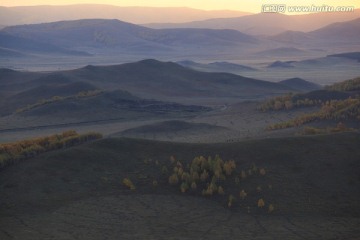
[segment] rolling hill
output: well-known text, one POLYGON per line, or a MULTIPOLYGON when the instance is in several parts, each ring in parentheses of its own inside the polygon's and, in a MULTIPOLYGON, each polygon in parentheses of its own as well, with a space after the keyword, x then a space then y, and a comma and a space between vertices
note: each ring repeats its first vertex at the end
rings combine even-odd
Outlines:
MULTIPOLYGON (((28 105, 34 104, 42 100, 50 99, 54 97, 61 97, 72 96, 85 91, 92 91, 97 89, 90 84, 81 82, 77 82, 62 84, 57 84, 55 79, 55 81, 50 83, 39 84, 35 87, 15 94, 7 98, 6 101, 2 101, 0 104, 0 115, 7 115, 12 113, 16 111, 17 109, 22 108, 28 105)), ((9 90, 9 88, 5 88, 5 90, 9 90)))
POLYGON ((204 63, 200 63, 188 60, 183 60, 185 61, 181 61, 175 62, 182 66, 190 68, 195 70, 209 72, 220 72, 237 73, 247 71, 257 71, 256 69, 251 67, 234 63, 228 62, 218 62, 204 63))
POLYGON ((285 85, 298 91, 308 92, 309 91, 319 90, 321 87, 320 85, 310 82, 300 78, 290 78, 292 79, 288 79, 280 81, 279 83, 285 85))
POLYGON ((342 53, 338 54, 328 55, 328 57, 336 57, 345 58, 352 59, 356 60, 360 62, 360 52, 349 52, 347 53, 342 53))
POLYGON ((95 19, 87 19, 85 20, 67 21, 39 24, 14 26, 5 28, 0 30, 0 34, 4 36, 0 42, 0 47, 33 52, 47 52, 55 54, 60 51, 81 52, 111 54, 113 55, 121 52, 150 54, 153 53, 170 52, 181 49, 195 50, 199 51, 198 43, 202 42, 203 51, 208 50, 215 47, 227 49, 237 47, 252 46, 256 46, 258 40, 253 37, 234 30, 194 29, 170 29, 156 30, 117 20, 95 19))
MULTIPOLYGON (((0 48, 7 51, 7 56, 14 56, 9 53, 15 54, 15 57, 26 57, 26 53, 46 54, 50 53, 55 54, 66 55, 89 56, 90 54, 81 51, 71 50, 56 45, 50 42, 45 43, 42 39, 32 39, 21 37, 22 34, 19 34, 19 36, 15 36, 10 34, 5 33, 0 31, 0 48)), ((4 57, 5 55, 1 55, 4 57)))
POLYGON ((226 73, 215 73, 201 72, 190 69, 171 62, 162 62, 155 60, 144 60, 139 62, 109 66, 87 66, 79 69, 48 73, 32 73, 18 72, 10 70, 1 70, 5 73, 0 79, 0 84, 15 93, 35 88, 46 83, 51 84, 64 84, 72 82, 80 82, 89 83, 97 88, 107 90, 122 89, 130 92, 140 97, 170 100, 174 98, 182 99, 187 98, 195 101, 199 98, 236 98, 240 99, 245 98, 260 97, 263 95, 288 92, 289 88, 283 85, 244 77, 237 75, 226 73))
POLYGON ((197 114, 211 110, 203 106, 183 105, 175 103, 139 98, 125 91, 117 90, 115 91, 101 92, 81 97, 77 95, 73 97, 69 97, 49 102, 49 103, 35 105, 34 107, 28 107, 16 114, 23 116, 32 116, 41 118, 54 120, 59 119, 58 124, 67 123, 73 120, 74 122, 108 120, 109 119, 138 119, 142 117, 153 118, 161 118, 176 117, 197 114))
POLYGON ((260 99, 270 95, 286 93, 295 90, 282 84, 263 81, 226 73, 199 72, 171 62, 162 62, 155 60, 144 60, 139 62, 110 66, 88 66, 78 69, 53 72, 20 72, 2 69, 3 74, 0 79, 2 100, 0 106, 0 128, 11 128, 55 125, 81 123, 98 121, 121 120, 128 121, 132 119, 140 120, 178 118, 197 115, 207 112, 211 109, 206 106, 219 108, 219 105, 250 99, 260 99))
MULTIPOLYGON (((108 138, 79 146, 47 153, 11 166, 0 172, 0 224, 2 228, 0 238, 6 240, 15 238, 24 239, 66 238, 73 239, 80 235, 87 239, 98 239, 105 235, 112 239, 131 239, 135 236, 142 239, 151 237, 155 239, 177 235, 185 239, 201 238, 216 239, 223 237, 233 239, 241 235, 243 239, 258 239, 288 238, 297 239, 300 233, 310 239, 324 238, 330 239, 335 235, 348 239, 357 239, 360 210, 358 202, 359 196, 359 134, 337 134, 321 136, 268 139, 225 144, 188 144, 116 138, 108 138), (169 185, 167 176, 161 173, 162 166, 171 166, 169 159, 172 155, 185 166, 197 156, 215 156, 217 153, 225 160, 234 159, 238 170, 251 170, 255 166, 266 168, 266 175, 260 176, 254 172, 241 180, 238 186, 223 185, 227 194, 204 197, 197 193, 181 193, 179 187, 169 185), (130 190, 121 184, 124 177, 129 179, 135 184, 136 190, 130 190), (233 192, 236 199, 233 208, 228 208, 226 203, 228 195, 233 192), (259 198, 264 198, 266 209, 258 208, 256 204, 259 198), (268 203, 274 203, 275 209, 271 214, 267 212, 268 203), (239 196, 240 189, 245 189, 247 196, 243 201, 239 196), (261 183, 261 192, 256 190, 261 183), (157 180, 157 186, 153 185, 153 180, 157 180)), ((233 176, 226 176, 229 181, 233 182, 233 176)))
MULTIPOLYGON (((200 58, 219 60, 216 62, 224 62, 224 57, 229 58, 241 56, 246 59, 250 57, 260 59, 264 57, 270 58, 274 61, 284 57, 312 57, 321 56, 325 52, 329 54, 333 53, 355 51, 359 44, 357 31, 351 30, 359 28, 359 19, 346 22, 338 23, 307 33, 289 31, 270 37, 255 37, 235 30, 225 29, 187 28, 153 29, 113 19, 84 19, 78 20, 6 27, 0 30, 0 49, 4 49, 7 58, 19 58, 18 52, 27 56, 36 56, 40 62, 47 61, 46 57, 53 57, 55 62, 60 60, 55 56, 78 56, 78 61, 89 62, 93 59, 114 62, 114 58, 121 56, 122 62, 128 56, 134 59, 154 57, 164 59, 196 59, 200 58), (342 33, 340 38, 338 32, 342 33)), ((287 22, 288 16, 278 14, 274 16, 267 14, 264 21, 270 22, 278 18, 278 22, 287 22)), ((244 23, 246 27, 248 23, 244 23)))
POLYGON ((267 13, 262 13, 239 17, 233 18, 222 18, 184 23, 175 23, 165 24, 167 23, 150 24, 144 25, 146 26, 156 28, 201 28, 224 29, 234 29, 252 35, 275 35, 288 30, 306 32, 315 30, 337 22, 343 22, 353 20, 359 17, 360 9, 357 9, 353 12, 342 13, 338 12, 330 13, 320 13, 297 15, 290 15, 267 13))
POLYGON ((161 122, 128 129, 121 132, 112 134, 111 137, 119 137, 147 139, 162 141, 169 141, 170 138, 172 141, 181 142, 187 139, 201 135, 204 135, 208 138, 216 138, 217 134, 226 132, 230 132, 232 130, 222 127, 204 123, 193 123, 184 121, 174 120, 169 121, 165 121, 161 122))
POLYGON ((357 42, 358 44, 360 37, 360 18, 351 21, 336 23, 334 23, 325 27, 309 32, 309 35, 321 40, 326 41, 331 41, 352 42, 357 42))
POLYGON ((334 23, 318 29, 308 32, 288 31, 269 37, 270 39, 286 43, 289 43, 301 45, 309 45, 323 46, 328 43, 338 44, 339 42, 346 43, 350 45, 355 44, 359 44, 360 34, 360 18, 358 18, 350 21, 334 23))

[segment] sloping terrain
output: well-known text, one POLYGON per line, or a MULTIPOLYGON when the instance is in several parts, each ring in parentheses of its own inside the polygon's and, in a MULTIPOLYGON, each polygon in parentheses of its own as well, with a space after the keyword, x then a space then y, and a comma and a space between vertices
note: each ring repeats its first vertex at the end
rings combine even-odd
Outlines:
POLYGON ((237 47, 241 47, 242 45, 255 46, 258 39, 234 30, 194 29, 169 29, 157 30, 117 20, 95 19, 82 19, 84 20, 66 21, 28 25, 11 26, 0 30, 0 34, 5 37, 0 42, 0 47, 33 52, 39 51, 44 53, 53 54, 63 51, 87 52, 93 54, 97 54, 100 52, 114 55, 115 52, 127 52, 150 53, 171 52, 179 49, 192 49, 196 50, 200 41, 203 47, 208 47, 209 51, 213 46, 226 49, 237 47), (43 48, 39 49, 40 44, 44 44, 43 48))
POLYGON ((360 62, 360 52, 347 52, 349 53, 344 53, 329 55, 329 57, 334 57, 347 58, 356 60, 360 62))
POLYGON ((348 43, 345 45, 351 45, 358 46, 359 42, 360 17, 350 21, 334 23, 312 31, 308 32, 301 32, 292 30, 283 32, 278 34, 275 34, 269 38, 277 41, 290 44, 294 44, 294 46, 315 46, 321 48, 325 48, 330 45, 336 47, 340 43, 348 43))
POLYGON ((170 140, 179 142, 186 142, 190 139, 199 136, 204 139, 205 138, 216 138, 216 134, 225 134, 231 132, 231 130, 224 127, 222 127, 204 123, 194 123, 176 120, 166 121, 158 123, 128 129, 119 133, 112 134, 111 136, 116 136, 136 138, 166 141, 170 140))
POLYGON ((146 26, 157 28, 201 28, 224 29, 234 29, 248 34, 257 35, 272 35, 281 33, 281 32, 289 30, 306 32, 315 30, 336 22, 342 22, 354 20, 359 17, 360 10, 355 8, 355 11, 342 13, 338 12, 329 13, 329 12, 324 13, 289 15, 274 13, 264 13, 254 14, 242 17, 209 19, 207 20, 184 23, 163 23, 147 24, 146 26))
POLYGON ((351 21, 339 23, 334 23, 325 27, 316 30, 308 33, 310 35, 327 42, 329 41, 350 42, 358 42, 360 37, 360 18, 351 21))
POLYGON ((309 91, 319 90, 321 87, 321 86, 311 82, 305 80, 300 78, 293 78, 284 80, 278 82, 289 87, 297 90, 298 91, 308 92, 309 91))
MULTIPOLYGON (((65 84, 57 84, 54 78, 55 82, 51 81, 50 83, 39 84, 35 87, 21 92, 13 95, 7 98, 6 101, 2 101, 0 104, 0 115, 6 115, 10 114, 14 112, 18 109, 33 104, 37 103, 40 101, 53 98, 54 97, 60 97, 73 96, 81 92, 93 91, 97 88, 90 84, 81 82, 76 82, 65 84)), ((9 88, 6 89, 9 90, 9 88)))
POLYGON ((126 90, 141 97, 153 98, 160 99, 158 98, 190 97, 194 99, 205 97, 226 97, 233 98, 256 97, 267 94, 282 93, 291 90, 283 85, 244 77, 237 75, 225 73, 209 73, 196 71, 171 62, 162 62, 155 60, 144 60, 139 62, 110 66, 88 66, 79 69, 49 73, 30 73, 18 72, 10 70, 1 70, 6 73, 0 78, 0 82, 13 91, 24 91, 30 88, 34 88, 41 84, 46 84, 76 82, 84 82, 89 83, 101 89, 119 89, 126 90))
POLYGON ((218 62, 204 63, 200 63, 188 60, 183 60, 185 61, 181 61, 175 62, 178 64, 182 66, 190 68, 198 71, 213 72, 224 72, 237 74, 238 73, 249 71, 256 71, 257 69, 247 66, 229 62, 218 62))
POLYGON ((357 174, 360 167, 359 162, 360 153, 358 147, 360 139, 358 134, 337 134, 329 136, 305 137, 251 141, 228 144, 179 144, 141 140, 121 139, 106 139, 65 150, 56 151, 16 164, 0 172, 0 209, 2 213, 0 217, 0 237, 5 240, 14 238, 27 239, 67 239, 71 238, 90 239, 97 239, 102 237, 128 239, 139 238, 169 238, 176 236, 186 239, 203 238, 211 239, 228 238, 261 239, 285 238, 298 239, 330 239, 334 236, 347 239, 356 239, 359 235, 358 227, 360 214, 358 201, 360 184, 357 174), (161 166, 169 164, 169 156, 174 156, 184 164, 190 163, 195 156, 213 156, 218 153, 224 159, 234 159, 238 169, 248 169, 254 164, 266 168, 266 175, 261 177, 251 176, 239 183, 238 190, 245 189, 248 193, 247 199, 241 200, 236 193, 237 200, 232 208, 225 207, 226 197, 217 196, 203 197, 196 194, 182 194, 179 189, 168 185, 168 179, 161 174, 161 166), (256 206, 256 200, 261 197, 274 203, 275 209, 271 214, 256 206), (129 190, 120 183, 125 178, 131 179, 137 188, 133 191, 129 190), (264 190, 260 193, 256 190, 261 181, 264 190), (157 187, 152 186, 155 178, 158 183, 157 187))
POLYGON ((170 102, 139 98, 125 91, 118 90, 114 91, 103 91, 95 90, 93 91, 82 91, 74 95, 59 96, 55 96, 49 99, 41 100, 30 105, 23 104, 23 107, 18 106, 24 102, 20 100, 13 99, 14 105, 9 107, 5 103, 2 107, 3 115, 4 120, 0 125, 0 129, 11 129, 15 130, 19 129, 28 128, 52 126, 63 126, 71 124, 80 124, 93 123, 105 121, 122 121, 160 119, 176 118, 187 117, 197 115, 211 110, 211 108, 193 105, 186 105, 170 102), (19 107, 17 109, 15 104, 19 107))
POLYGON ((279 47, 281 48, 277 48, 261 51, 256 53, 256 55, 261 56, 266 56, 278 57, 282 57, 293 56, 291 57, 298 56, 307 55, 306 51, 293 47, 279 47))
POLYGON ((66 55, 85 56, 89 56, 90 54, 81 51, 71 50, 65 48, 52 43, 53 42, 47 41, 47 42, 42 39, 34 39, 22 37, 23 34, 16 36, 9 34, 5 32, 0 32, 0 47, 3 49, 7 49, 7 51, 20 52, 23 54, 25 53, 32 54, 51 54, 66 55))

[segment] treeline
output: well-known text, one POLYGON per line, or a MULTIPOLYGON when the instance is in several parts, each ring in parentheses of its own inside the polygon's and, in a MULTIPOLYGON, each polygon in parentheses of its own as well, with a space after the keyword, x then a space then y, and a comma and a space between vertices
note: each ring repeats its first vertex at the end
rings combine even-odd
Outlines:
POLYGON ((360 89, 360 77, 357 78, 345 81, 338 83, 336 83, 330 86, 326 87, 327 90, 342 91, 359 91, 360 89))
POLYGON ((328 101, 335 100, 344 100, 350 97, 356 97, 356 95, 360 89, 360 77, 345 81, 328 86, 323 90, 319 90, 300 94, 296 94, 290 93, 282 96, 278 96, 267 100, 262 103, 258 108, 259 110, 264 111, 269 111, 290 110, 296 108, 303 107, 320 106, 328 101))
POLYGON ((45 152, 58 149, 66 148, 86 142, 93 140, 102 138, 102 135, 98 133, 92 133, 78 134, 75 130, 70 130, 64 132, 60 134, 56 134, 49 136, 36 138, 10 143, 0 144, 0 169, 1 169, 19 160, 28 158, 33 157, 45 152))
POLYGON ((303 99, 299 97, 301 95, 296 95, 291 93, 289 94, 275 97, 263 102, 259 107, 259 110, 264 111, 268 111, 275 110, 273 111, 286 110, 290 110, 294 108, 300 107, 319 106, 322 104, 322 100, 303 98, 303 99))
POLYGON ((43 105, 49 104, 66 100, 71 99, 75 99, 86 98, 95 96, 99 95, 103 93, 103 90, 91 90, 89 91, 82 91, 76 94, 77 95, 67 96, 53 96, 52 98, 48 99, 42 99, 35 103, 30 105, 28 105, 22 108, 17 109, 15 113, 19 113, 27 111, 43 105))
POLYGON ((341 122, 337 124, 336 127, 317 128, 316 127, 306 126, 300 134, 303 135, 314 135, 331 133, 350 132, 356 131, 355 130, 355 129, 347 127, 344 123, 341 122))
POLYGON ((275 124, 268 126, 267 129, 270 130, 281 129, 300 126, 306 123, 312 122, 318 120, 334 120, 339 121, 355 119, 356 120, 360 120, 360 97, 356 98, 349 98, 345 100, 336 100, 328 101, 324 103, 319 111, 312 113, 304 114, 294 119, 288 121, 275 124))

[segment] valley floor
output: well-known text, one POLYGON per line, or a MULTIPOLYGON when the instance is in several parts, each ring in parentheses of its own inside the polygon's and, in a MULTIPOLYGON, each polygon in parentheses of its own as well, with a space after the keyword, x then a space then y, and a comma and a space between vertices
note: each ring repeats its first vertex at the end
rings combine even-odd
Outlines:
POLYGON ((143 195, 136 194, 130 195, 95 196, 88 199, 80 200, 69 203, 62 207, 50 212, 12 216, 0 217, 0 239, 4 240, 19 239, 86 239, 90 240, 101 239, 245 239, 263 240, 278 239, 349 239, 356 240, 360 235, 360 218, 308 216, 270 216, 256 215, 233 211, 226 209, 215 202, 200 198, 162 195, 143 195))
POLYGON ((73 129, 81 133, 92 131, 100 132, 106 136, 122 136, 163 141, 182 142, 197 143, 226 142, 237 141, 247 139, 253 139, 294 135, 299 129, 291 129, 272 132, 264 130, 268 125, 279 122, 291 119, 307 111, 313 110, 306 109, 278 112, 268 112, 264 113, 257 110, 258 102, 240 102, 216 107, 215 110, 195 117, 176 118, 176 120, 185 121, 191 123, 203 123, 218 127, 223 127, 223 129, 214 131, 210 130, 201 130, 193 129, 187 132, 169 130, 160 133, 156 130, 145 133, 140 131, 136 131, 126 135, 122 134, 123 131, 175 119, 148 119, 142 118, 135 120, 130 120, 122 119, 82 122, 77 122, 76 119, 67 124, 59 124, 48 119, 44 119, 33 117, 22 118, 13 116, 0 118, 0 142, 11 142, 33 137, 44 136, 62 132, 69 129, 73 129))

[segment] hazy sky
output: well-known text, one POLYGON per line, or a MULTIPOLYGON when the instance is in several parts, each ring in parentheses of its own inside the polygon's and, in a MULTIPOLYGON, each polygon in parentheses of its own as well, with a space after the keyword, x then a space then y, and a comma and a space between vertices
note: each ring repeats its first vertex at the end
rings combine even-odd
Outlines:
POLYGON ((251 12, 260 12, 262 4, 275 3, 291 5, 315 5, 319 6, 324 4, 332 6, 353 6, 356 8, 360 8, 360 0, 0 0, 0 6, 19 6, 42 5, 61 5, 76 4, 91 3, 106 4, 122 6, 143 6, 166 7, 189 7, 208 10, 221 9, 237 10, 251 12))

